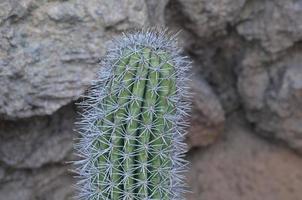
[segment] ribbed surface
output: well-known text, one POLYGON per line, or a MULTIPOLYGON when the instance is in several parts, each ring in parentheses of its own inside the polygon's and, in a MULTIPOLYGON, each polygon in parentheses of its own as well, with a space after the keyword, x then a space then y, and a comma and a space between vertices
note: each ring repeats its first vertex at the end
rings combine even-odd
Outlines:
POLYGON ((127 199, 136 200, 159 200, 182 199, 181 195, 184 191, 182 183, 183 177, 182 173, 185 168, 185 163, 182 158, 185 148, 183 141, 185 123, 183 117, 188 109, 188 105, 182 101, 187 90, 181 81, 185 82, 187 78, 181 78, 189 64, 177 56, 167 41, 162 40, 164 46, 160 46, 160 37, 147 32, 144 39, 142 33, 122 38, 116 48, 109 51, 105 65, 100 75, 100 79, 93 86, 92 93, 83 104, 85 111, 80 126, 81 137, 77 147, 78 152, 83 159, 76 162, 81 180, 78 185, 80 191, 79 198, 83 199, 104 200, 102 199, 115 200, 127 199), (181 63, 184 68, 183 70, 176 69, 181 63))

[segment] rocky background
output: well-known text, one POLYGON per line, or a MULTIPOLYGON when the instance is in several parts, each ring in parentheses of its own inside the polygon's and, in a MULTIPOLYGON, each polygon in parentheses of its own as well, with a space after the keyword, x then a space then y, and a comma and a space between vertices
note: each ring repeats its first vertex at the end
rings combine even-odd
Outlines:
POLYGON ((104 54, 109 39, 123 32, 149 26, 164 26, 175 32, 182 30, 179 36, 180 44, 193 60, 193 68, 192 89, 194 93, 192 119, 187 142, 191 148, 187 155, 191 165, 187 177, 192 192, 187 195, 187 200, 301 200, 302 192, 302 22, 302 0, 127 0, 0 0, 0 200, 70 200, 74 194, 72 173, 69 161, 73 159, 72 152, 72 145, 75 135, 73 123, 77 117, 75 103, 88 87, 90 80, 94 78, 98 61, 104 54))

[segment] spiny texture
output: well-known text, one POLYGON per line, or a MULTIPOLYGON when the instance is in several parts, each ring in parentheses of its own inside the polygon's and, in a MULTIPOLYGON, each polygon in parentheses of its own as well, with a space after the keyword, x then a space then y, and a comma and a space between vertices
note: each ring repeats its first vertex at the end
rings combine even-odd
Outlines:
POLYGON ((187 100, 188 94, 186 84, 188 80, 187 72, 190 65, 186 57, 180 56, 180 51, 177 47, 175 37, 169 36, 164 32, 157 32, 143 31, 133 34, 125 35, 113 42, 104 59, 97 80, 93 82, 93 87, 86 101, 81 104, 84 110, 79 126, 80 138, 76 148, 82 159, 75 162, 80 180, 78 181, 79 199, 92 200, 122 200, 170 200, 183 199, 184 188, 183 173, 186 168, 186 163, 183 158, 186 148, 183 142, 185 131, 187 124, 184 118, 190 107, 187 100))

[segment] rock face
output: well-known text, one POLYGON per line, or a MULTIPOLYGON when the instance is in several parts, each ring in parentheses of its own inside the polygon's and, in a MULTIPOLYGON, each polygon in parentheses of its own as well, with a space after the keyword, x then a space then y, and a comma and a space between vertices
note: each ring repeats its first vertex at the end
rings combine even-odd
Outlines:
POLYGON ((265 67, 245 67, 241 73, 238 84, 240 93, 242 96, 247 113, 248 119, 255 124, 260 133, 268 137, 272 137, 283 140, 291 147, 302 153, 302 71, 302 64, 301 54, 294 52, 285 57, 277 62, 265 67))
POLYGON ((18 1, 4 0, 0 5, 0 51, 0 73, 1 77, 0 84, 4 86, 0 91, 0 115, 4 118, 11 119, 50 114, 78 97, 87 87, 95 75, 98 59, 105 53, 106 41, 121 30, 131 29, 140 27, 148 23, 146 4, 143 0, 116 1, 106 0, 101 2, 93 0, 86 3, 80 0, 74 1, 52 1, 24 0, 18 1))
POLYGON ((227 115, 243 108, 246 113, 246 117, 256 129, 256 133, 277 140, 281 140, 292 148, 301 152, 301 108, 302 104, 301 97, 301 44, 296 41, 301 41, 301 1, 218 1, 184 1, 180 0, 177 4, 169 3, 167 9, 167 19, 172 28, 186 27, 183 37, 183 44, 199 66, 199 73, 203 75, 218 97, 227 115))
POLYGON ((77 115, 74 103, 89 86, 97 71, 99 60, 104 54, 109 40, 125 31, 130 31, 151 25, 166 28, 175 32, 181 30, 178 35, 180 45, 193 60, 193 72, 191 89, 194 94, 192 101, 191 125, 186 139, 190 149, 188 157, 192 162, 188 180, 195 194, 188 194, 188 199, 277 200, 301 200, 302 134, 302 34, 302 0, 165 0, 159 1, 151 0, 0 0, 0 199, 4 198, 10 200, 69 200, 74 194, 71 184, 75 183, 67 161, 77 158, 72 156, 72 144, 75 137, 74 122, 77 115))
POLYGON ((220 36, 226 34, 226 28, 228 23, 232 23, 236 20, 242 9, 246 1, 247 0, 214 0, 210 1, 204 0, 179 0, 183 14, 188 17, 190 23, 186 24, 187 28, 189 28, 199 36, 203 38, 213 38, 213 36, 220 36))
POLYGON ((5 175, 6 176, 0 177, 0 185, 1 183, 0 192, 1 198, 4 198, 8 200, 14 200, 18 199, 23 200, 36 200, 40 199, 51 200, 69 200, 73 199, 74 193, 72 186, 73 180, 70 173, 66 172, 71 166, 58 165, 54 165, 50 167, 44 167, 37 170, 25 170, 13 171, 10 169, 0 168, 0 172, 2 170, 5 175))
POLYGON ((51 116, 35 117, 21 120, 17 122, 9 121, 1 121, 0 126, 0 196, 8 200, 13 200, 17 199, 24 200, 34 200, 38 199, 55 200, 64 200, 71 199, 74 195, 72 185, 74 181, 71 173, 67 171, 73 169, 67 162, 74 159, 71 154, 73 148, 72 144, 75 137, 73 130, 75 117, 74 106, 69 105, 62 108, 51 116))
POLYGON ((284 50, 294 45, 295 42, 301 40, 302 36, 302 28, 301 24, 302 16, 302 10, 301 1, 291 0, 287 1, 279 0, 273 1, 267 0, 262 1, 250 1, 244 8, 241 13, 239 24, 237 27, 238 32, 242 35, 248 40, 252 41, 258 40, 263 48, 269 52, 274 53, 284 50))
POLYGON ((0 162, 3 162, 5 165, 16 168, 37 168, 50 163, 57 163, 68 157, 71 152, 73 140, 74 138, 73 125, 75 118, 75 113, 72 106, 69 105, 61 109, 52 116, 34 117, 18 121, 18 122, 11 121, 1 122, 0 125, 0 162))

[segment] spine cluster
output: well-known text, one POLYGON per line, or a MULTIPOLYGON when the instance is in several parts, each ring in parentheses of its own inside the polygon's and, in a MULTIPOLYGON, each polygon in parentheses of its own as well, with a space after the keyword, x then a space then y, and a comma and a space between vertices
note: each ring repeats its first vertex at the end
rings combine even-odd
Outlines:
POLYGON ((186 168, 186 163, 183 158, 186 148, 183 141, 187 124, 185 117, 189 111, 187 83, 188 79, 187 72, 190 65, 186 57, 180 56, 180 51, 177 47, 175 38, 167 35, 163 32, 142 31, 134 34, 125 35, 113 42, 101 64, 102 66, 97 79, 93 83, 90 93, 81 105, 83 109, 82 118, 79 123, 79 131, 81 135, 76 146, 77 151, 81 159, 75 162, 80 180, 78 181, 79 199, 90 200, 169 200, 183 199, 184 188, 183 173, 186 168))

